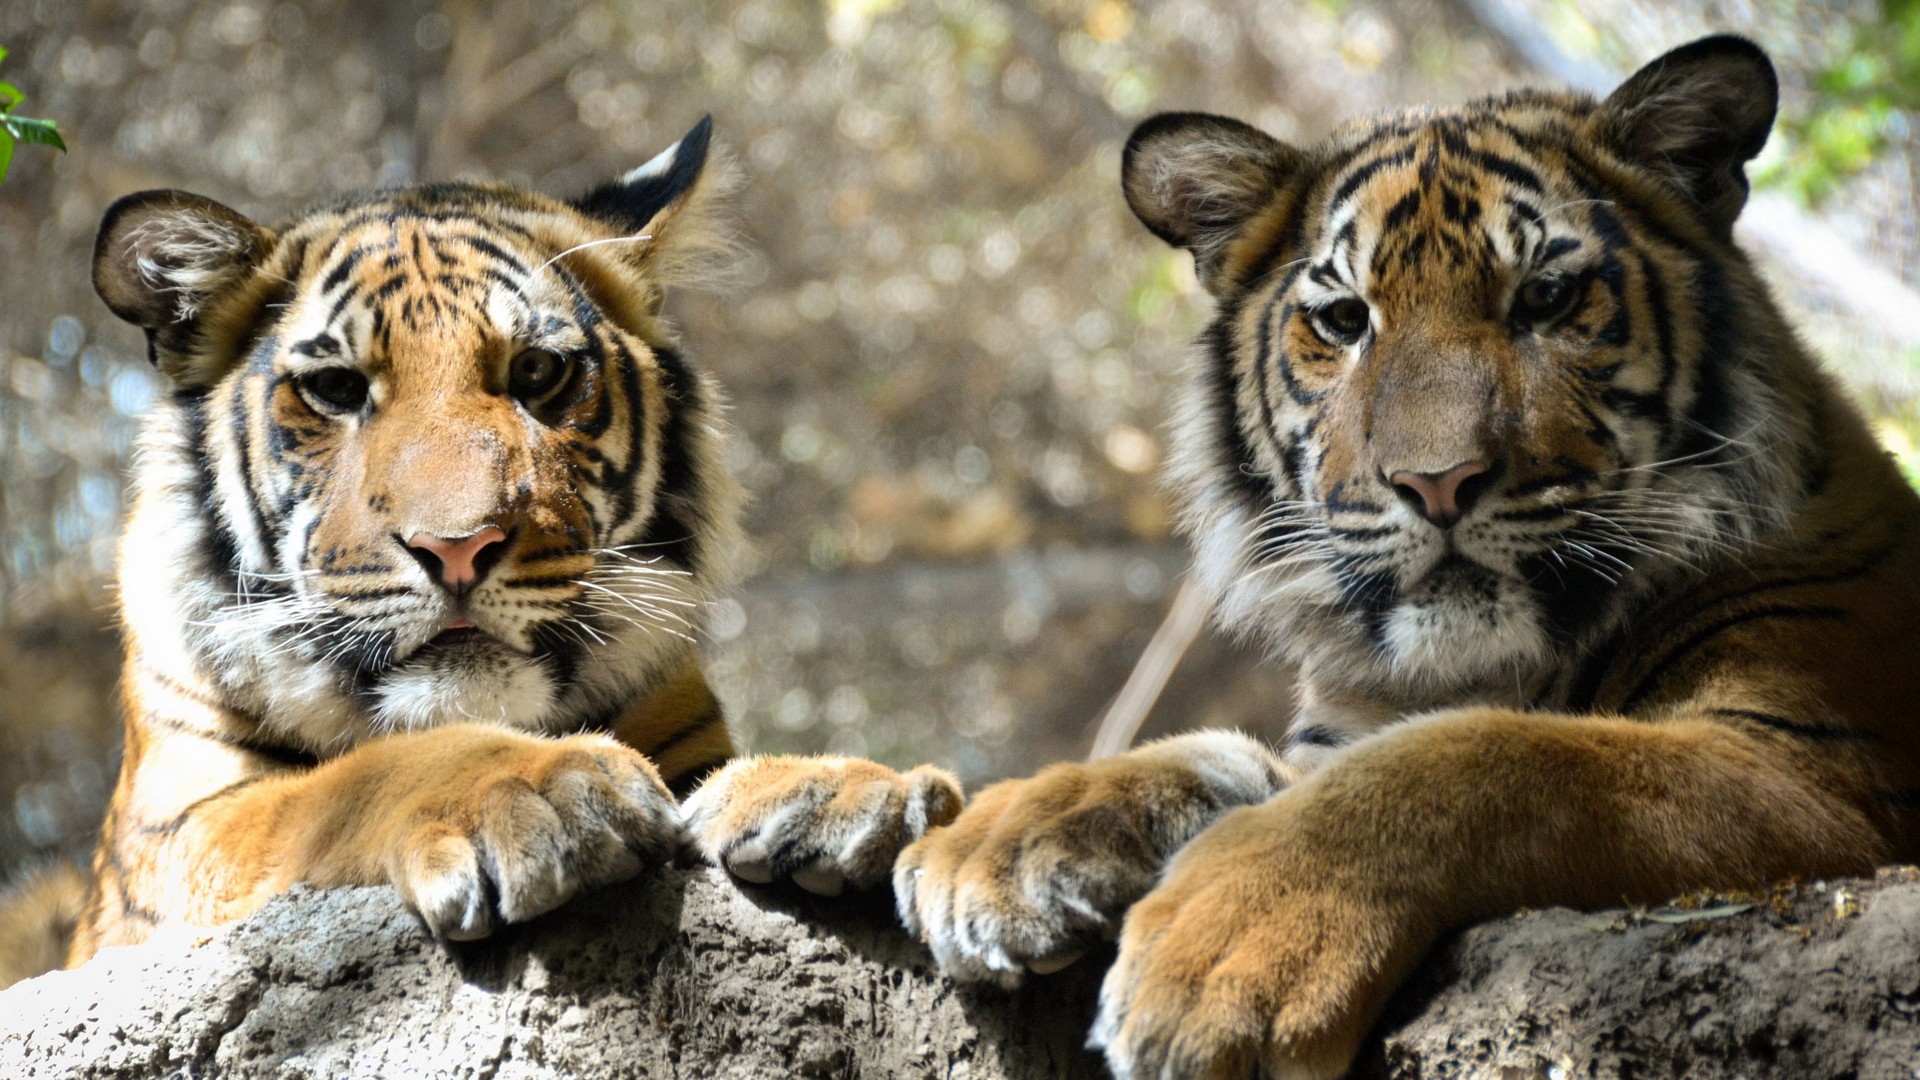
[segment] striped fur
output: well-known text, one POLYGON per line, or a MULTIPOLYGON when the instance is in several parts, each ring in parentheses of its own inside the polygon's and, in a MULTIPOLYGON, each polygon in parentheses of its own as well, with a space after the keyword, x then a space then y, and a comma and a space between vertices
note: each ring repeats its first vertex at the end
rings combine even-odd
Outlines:
POLYGON ((1190 251, 1218 306, 1175 414, 1169 481, 1221 623, 1301 666, 1300 706, 1279 760, 1259 746, 1196 740, 1171 767, 1165 745, 1016 782, 903 853, 897 885, 948 970, 1011 980, 1029 967, 1051 968, 1130 905, 1093 1037, 1119 1077, 1339 1076, 1400 978, 1441 932, 1520 907, 1655 901, 1692 888, 1749 888, 1786 876, 1847 875, 1920 853, 1920 501, 1796 339, 1731 233, 1747 190, 1742 168, 1766 140, 1776 96, 1771 64, 1749 42, 1714 37, 1660 57, 1607 99, 1537 91, 1359 120, 1302 150, 1224 118, 1182 113, 1147 120, 1132 138, 1123 171, 1128 200, 1152 232, 1190 251), (1150 845, 1121 843, 1122 825, 1195 813, 1211 821, 1169 861, 1150 845), (1062 850, 1080 879, 1141 882, 1128 897, 1057 897, 1031 884, 1059 880, 1062 850), (1211 784, 1223 746, 1273 783, 1253 797, 1223 798, 1211 784))
POLYGON ((171 384, 139 438, 119 580, 127 643, 124 756, 69 964, 172 923, 207 924, 237 918, 294 882, 394 883, 437 933, 474 938, 670 856, 682 839, 673 796, 732 755, 725 721, 702 676, 693 637, 704 602, 732 581, 740 548, 739 491, 722 466, 719 391, 674 345, 658 315, 662 292, 726 244, 712 207, 725 170, 707 169, 707 122, 652 163, 572 204, 495 184, 442 184, 355 194, 270 231, 213 202, 171 191, 130 196, 110 209, 101 228, 94 279, 109 307, 147 330, 153 359, 171 384), (432 543, 475 537, 468 576, 432 543))

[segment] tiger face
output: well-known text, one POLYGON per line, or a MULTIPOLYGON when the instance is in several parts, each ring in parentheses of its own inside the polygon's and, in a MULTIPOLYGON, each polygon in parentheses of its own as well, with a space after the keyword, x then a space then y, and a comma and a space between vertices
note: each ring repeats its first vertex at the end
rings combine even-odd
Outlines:
POLYGON ((1603 104, 1580 95, 1525 91, 1456 108, 1398 112, 1345 125, 1320 146, 1299 151, 1227 118, 1175 113, 1146 122, 1128 145, 1124 183, 1135 212, 1161 237, 1191 250, 1220 310, 1201 343, 1205 356, 1176 421, 1172 484, 1226 624, 1265 633, 1311 663, 1320 682, 1387 689, 1407 703, 1466 695, 1530 701, 1573 650, 1605 633, 1633 596, 1782 520, 1752 495, 1783 486, 1761 472, 1782 467, 1739 448, 1785 436, 1765 375, 1711 349, 1730 323, 1750 318, 1763 338, 1778 321, 1729 288, 1723 267, 1746 182, 1716 164, 1756 153, 1772 119, 1771 97, 1696 97, 1659 111, 1634 108, 1667 92, 1656 65, 1603 104), (1711 124, 1727 144, 1711 171, 1661 156, 1661 146, 1698 133, 1687 124, 1711 124))
POLYGON ((231 696, 276 730, 316 749, 348 746, 372 734, 478 719, 533 730, 571 730, 623 705, 686 657, 701 602, 728 579, 738 545, 738 492, 719 462, 716 389, 673 348, 657 317, 662 287, 685 276, 714 235, 706 216, 706 122, 651 164, 573 203, 495 185, 447 184, 359 194, 271 231, 212 201, 171 191, 128 196, 102 224, 95 282, 115 312, 147 328, 153 358, 173 390, 147 429, 122 578, 129 620, 181 628, 155 648, 205 662, 231 696))

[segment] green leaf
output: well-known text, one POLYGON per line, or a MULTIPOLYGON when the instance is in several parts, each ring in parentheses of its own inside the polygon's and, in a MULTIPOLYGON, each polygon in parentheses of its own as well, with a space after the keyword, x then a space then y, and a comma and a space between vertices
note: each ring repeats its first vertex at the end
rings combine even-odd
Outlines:
POLYGON ((0 121, 14 137, 23 142, 54 147, 63 151, 67 149, 59 133, 55 121, 18 117, 9 115, 0 121))
POLYGON ((0 103, 0 113, 6 112, 26 99, 25 94, 9 83, 0 82, 0 99, 6 99, 4 103, 0 103))
POLYGON ((0 180, 4 180, 12 159, 15 140, 4 129, 0 129, 0 180))
POLYGON ((3 47, 0 47, 0 63, 3 63, 8 55, 8 50, 3 47))
POLYGON ((1682 924, 1700 921, 1727 918, 1753 909, 1756 905, 1750 902, 1739 902, 1692 910, 1681 910, 1665 909, 1646 912, 1643 918, 1647 921, 1665 924, 1682 924))

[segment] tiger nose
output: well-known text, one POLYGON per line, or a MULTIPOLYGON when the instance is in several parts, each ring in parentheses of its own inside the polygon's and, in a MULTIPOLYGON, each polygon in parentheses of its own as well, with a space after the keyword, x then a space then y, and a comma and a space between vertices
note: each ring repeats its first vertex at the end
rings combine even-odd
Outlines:
POLYGON ((449 590, 458 595, 469 591, 486 575, 504 553, 507 534, 497 526, 487 526, 468 536, 457 538, 448 538, 419 532, 403 541, 410 554, 433 576, 437 577, 449 590))
POLYGON ((1399 496, 1432 523, 1442 529, 1450 529, 1470 509, 1489 485, 1489 464, 1473 460, 1439 473, 1422 473, 1398 470, 1387 478, 1399 496))

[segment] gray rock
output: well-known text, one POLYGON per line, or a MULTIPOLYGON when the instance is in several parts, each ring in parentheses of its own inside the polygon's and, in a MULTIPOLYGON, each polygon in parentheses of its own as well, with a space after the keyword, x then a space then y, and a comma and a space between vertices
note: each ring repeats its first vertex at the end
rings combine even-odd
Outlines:
MULTIPOLYGON (((9 1077, 596 1077, 1099 1078, 1104 1068, 1081 1047, 1105 956, 1012 993, 957 987, 933 972, 924 951, 895 928, 884 897, 829 902, 780 890, 743 891, 708 870, 670 870, 644 882, 605 890, 488 941, 452 946, 432 941, 387 889, 298 890, 212 937, 175 936, 105 953, 83 970, 51 974, 0 993, 0 1076, 9 1077)), ((1397 1002, 1356 1076, 1414 1078, 1842 1078, 1877 1080, 1920 1077, 1920 871, 1885 870, 1877 880, 1786 890, 1744 914, 1663 923, 1625 912, 1540 911, 1486 924, 1443 944, 1397 1002), (1836 910, 1836 887, 1854 899, 1836 910)))

